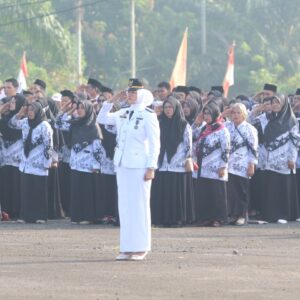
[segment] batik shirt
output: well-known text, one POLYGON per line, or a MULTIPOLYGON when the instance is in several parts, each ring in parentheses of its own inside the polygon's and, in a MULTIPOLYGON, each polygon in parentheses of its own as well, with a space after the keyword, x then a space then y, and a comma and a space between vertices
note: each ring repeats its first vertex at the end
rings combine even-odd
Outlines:
MULTIPOLYGON (((251 119, 251 123, 257 130, 261 131, 262 135, 264 132, 265 128, 269 121, 265 113, 263 113, 255 118, 251 119)), ((257 169, 263 170, 264 166, 264 163, 266 159, 266 152, 264 147, 263 144, 259 144, 258 149, 258 158, 257 169)))
POLYGON ((204 140, 198 141, 200 134, 201 130, 199 128, 195 129, 195 133, 194 138, 196 141, 193 145, 193 157, 197 159, 197 163, 199 167, 197 174, 197 178, 201 177, 206 178, 219 180, 224 181, 228 181, 228 163, 230 147, 230 137, 228 129, 225 127, 221 129, 216 131, 215 131, 204 138, 204 140), (202 148, 202 159, 199 161, 197 153, 198 153, 201 142, 203 143, 202 148), (221 168, 225 168, 225 174, 221 179, 218 175, 218 170, 221 168))
MULTIPOLYGON (((283 174, 290 174, 291 170, 288 167, 288 161, 296 162, 298 154, 298 150, 300 145, 300 137, 299 133, 298 124, 296 124, 291 130, 284 133, 279 136, 273 141, 271 142, 269 146, 263 146, 264 155, 265 159, 262 163, 263 169, 272 171, 283 174)), ((295 168, 292 172, 295 173, 295 168)))
POLYGON ((185 165, 186 159, 192 156, 192 131, 191 126, 187 123, 183 136, 183 141, 178 145, 177 150, 173 157, 171 159, 170 163, 168 163, 167 158, 167 153, 165 152, 162 164, 159 168, 159 171, 181 172, 186 172, 185 169, 185 165))
POLYGON ((17 167, 19 167, 21 161, 23 150, 23 143, 22 139, 20 139, 16 141, 3 140, 3 154, 4 164, 7 165, 17 167))
POLYGON ((258 139, 257 130, 251 125, 245 121, 237 126, 235 126, 233 122, 226 122, 226 126, 229 131, 230 135, 231 142, 228 171, 232 174, 243 177, 248 178, 247 173, 248 167, 250 163, 257 165, 258 149, 258 139))
MULTIPOLYGON (((21 161, 19 166, 19 170, 24 173, 33 175, 42 176, 48 176, 48 169, 52 166, 53 143, 53 131, 50 125, 47 121, 43 121, 32 130, 32 148, 29 153, 28 157, 25 156, 24 149, 22 152, 21 161)), ((30 131, 30 127, 28 123, 28 119, 26 118, 19 120, 14 116, 9 122, 9 127, 16 129, 22 129, 23 144, 25 142, 30 131)))
MULTIPOLYGON (((113 160, 108 157, 106 152, 104 148, 103 149, 104 153, 103 154, 103 160, 101 166, 101 172, 102 174, 111 175, 115 175, 115 168, 113 160)), ((117 131, 116 126, 112 125, 104 125, 106 130, 111 133, 117 135, 117 131)))
MULTIPOLYGON (((89 142, 78 144, 80 143, 74 145, 71 150, 70 161, 70 168, 77 171, 91 173, 95 170, 101 170, 101 165, 103 160, 104 150, 102 145, 100 139, 96 139, 91 143, 87 143, 89 142)), ((66 122, 71 118, 65 114, 58 114, 56 122, 56 127, 60 130, 69 131, 71 126, 70 122, 66 122)))

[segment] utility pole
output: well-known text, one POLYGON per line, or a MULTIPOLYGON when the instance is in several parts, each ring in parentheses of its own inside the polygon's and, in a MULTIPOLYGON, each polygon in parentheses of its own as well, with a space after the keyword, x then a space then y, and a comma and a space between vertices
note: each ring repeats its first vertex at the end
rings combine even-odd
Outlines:
POLYGON ((206 0, 202 0, 201 5, 201 39, 202 43, 201 44, 201 49, 202 55, 205 55, 207 51, 207 36, 206 19, 206 0))
POLYGON ((136 76, 136 45, 135 41, 136 37, 135 26, 135 0, 131 0, 131 74, 132 78, 135 78, 136 76))
POLYGON ((77 14, 77 38, 77 83, 80 84, 81 84, 82 74, 82 20, 83 16, 82 5, 82 0, 77 0, 77 7, 78 5, 77 14))

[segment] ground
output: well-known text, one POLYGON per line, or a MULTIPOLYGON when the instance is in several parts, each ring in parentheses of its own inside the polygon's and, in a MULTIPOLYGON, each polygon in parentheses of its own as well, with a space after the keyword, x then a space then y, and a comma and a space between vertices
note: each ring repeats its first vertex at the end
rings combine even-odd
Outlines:
POLYGON ((118 262, 114 260, 118 252, 119 228, 99 225, 72 225, 66 220, 50 221, 44 225, 31 225, 0 222, 0 299, 114 299, 164 299, 256 299, 271 300, 280 299, 300 299, 300 223, 290 223, 286 225, 248 225, 244 227, 235 227, 231 226, 219 228, 189 227, 181 228, 153 228, 153 251, 148 255, 146 260, 141 262, 118 262))

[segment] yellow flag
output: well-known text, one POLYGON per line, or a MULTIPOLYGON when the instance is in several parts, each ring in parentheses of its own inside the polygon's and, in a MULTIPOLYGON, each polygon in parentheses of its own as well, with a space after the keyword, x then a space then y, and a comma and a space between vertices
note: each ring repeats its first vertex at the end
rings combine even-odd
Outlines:
POLYGON ((181 85, 185 86, 186 84, 186 79, 187 59, 187 42, 188 28, 186 28, 183 37, 177 56, 176 62, 173 70, 172 75, 170 80, 171 90, 175 87, 179 85, 181 85))

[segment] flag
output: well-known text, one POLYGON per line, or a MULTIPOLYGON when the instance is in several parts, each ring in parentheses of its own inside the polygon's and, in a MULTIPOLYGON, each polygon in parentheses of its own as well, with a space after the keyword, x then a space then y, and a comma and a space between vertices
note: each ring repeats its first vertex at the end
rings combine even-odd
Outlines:
POLYGON ((18 93, 22 92, 22 90, 26 90, 27 89, 26 78, 27 76, 28 78, 28 72, 27 68, 26 55, 25 50, 22 57, 21 66, 20 64, 20 69, 18 77, 19 88, 18 89, 18 93))
POLYGON ((228 96, 229 88, 230 86, 234 85, 234 50, 235 44, 233 41, 233 43, 230 47, 228 53, 228 64, 227 69, 223 83, 224 95, 226 97, 228 96))
POLYGON ((185 86, 186 84, 186 77, 187 57, 187 40, 188 28, 186 28, 183 37, 177 56, 176 62, 170 80, 171 90, 175 87, 179 85, 181 85, 185 86))

